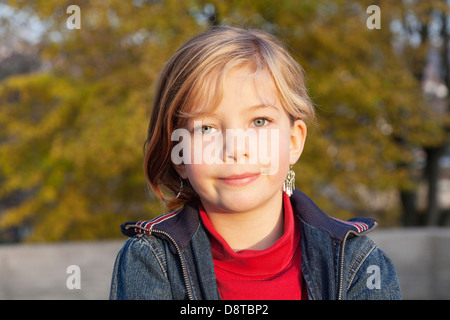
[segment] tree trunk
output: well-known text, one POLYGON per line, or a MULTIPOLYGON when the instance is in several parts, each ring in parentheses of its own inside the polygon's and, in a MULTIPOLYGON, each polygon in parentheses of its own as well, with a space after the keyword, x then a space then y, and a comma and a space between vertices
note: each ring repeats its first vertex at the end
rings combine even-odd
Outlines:
POLYGON ((425 170, 425 177, 428 184, 428 192, 427 199, 428 197, 427 216, 427 225, 434 226, 439 225, 440 211, 438 204, 438 180, 440 168, 439 167, 439 160, 443 152, 444 148, 442 147, 437 147, 435 148, 426 148, 425 151, 427 155, 427 164, 425 170))
POLYGON ((402 190, 401 192, 400 190, 400 198, 402 206, 402 213, 403 225, 406 226, 414 226, 418 225, 417 213, 416 206, 417 192, 415 191, 406 191, 402 190))

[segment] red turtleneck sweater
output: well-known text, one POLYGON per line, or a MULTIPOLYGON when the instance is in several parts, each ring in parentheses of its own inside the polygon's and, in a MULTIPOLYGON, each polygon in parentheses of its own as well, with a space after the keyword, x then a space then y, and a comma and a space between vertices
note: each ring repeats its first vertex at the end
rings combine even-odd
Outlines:
POLYGON ((294 217, 289 197, 283 192, 284 220, 284 235, 268 248, 263 250, 245 250, 234 252, 231 248, 215 229, 209 220, 204 208, 200 205, 199 209, 201 218, 209 233, 218 288, 222 300, 296 300, 307 299, 306 290, 303 286, 303 280, 301 270, 300 239, 300 230, 298 226, 298 221, 294 217))

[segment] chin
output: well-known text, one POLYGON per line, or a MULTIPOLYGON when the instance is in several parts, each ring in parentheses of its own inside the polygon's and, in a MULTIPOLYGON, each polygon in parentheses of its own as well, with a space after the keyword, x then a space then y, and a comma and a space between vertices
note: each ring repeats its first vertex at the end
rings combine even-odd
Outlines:
POLYGON ((263 206, 270 196, 269 194, 258 192, 236 192, 235 194, 231 194, 225 195, 220 198, 220 207, 227 211, 232 212, 246 212, 251 211, 258 208, 258 207, 263 206))

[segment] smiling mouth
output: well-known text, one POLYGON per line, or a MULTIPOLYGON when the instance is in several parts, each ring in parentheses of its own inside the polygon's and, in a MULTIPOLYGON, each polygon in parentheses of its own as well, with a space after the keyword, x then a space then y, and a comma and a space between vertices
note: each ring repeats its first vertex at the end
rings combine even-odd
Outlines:
POLYGON ((235 186, 243 186, 248 184, 256 180, 260 175, 260 173, 244 173, 246 174, 235 175, 231 175, 227 177, 223 178, 219 178, 220 181, 228 185, 235 186))

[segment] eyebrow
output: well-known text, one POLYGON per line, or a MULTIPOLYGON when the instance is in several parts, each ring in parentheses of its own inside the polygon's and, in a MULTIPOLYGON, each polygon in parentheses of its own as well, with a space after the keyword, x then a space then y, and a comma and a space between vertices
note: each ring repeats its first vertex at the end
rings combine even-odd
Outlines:
MULTIPOLYGON (((258 105, 254 105, 243 109, 242 112, 251 112, 255 110, 266 109, 268 108, 273 109, 277 112, 280 112, 279 108, 276 107, 276 106, 269 104, 260 104, 258 105)), ((196 117, 200 117, 202 116, 207 118, 208 117, 217 117, 217 114, 214 112, 211 113, 207 112, 204 112, 197 114, 196 117)), ((195 115, 194 117, 191 118, 195 118, 195 115)))
POLYGON ((275 106, 270 104, 261 104, 259 105, 255 105, 250 107, 246 109, 246 111, 248 110, 250 111, 262 109, 267 108, 271 108, 275 109, 278 113, 280 109, 275 106))

